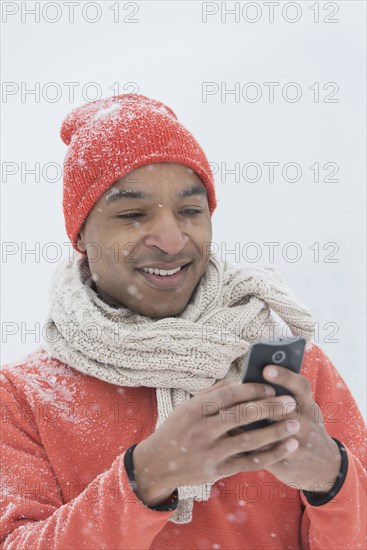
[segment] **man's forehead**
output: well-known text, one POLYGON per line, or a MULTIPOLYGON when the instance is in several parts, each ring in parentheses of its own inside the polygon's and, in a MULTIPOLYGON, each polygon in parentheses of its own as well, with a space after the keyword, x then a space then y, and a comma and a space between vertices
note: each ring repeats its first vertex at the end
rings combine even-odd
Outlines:
MULTIPOLYGON (((144 190, 140 188, 136 189, 132 188, 124 189, 114 186, 110 188, 105 196, 105 200, 107 204, 114 202, 121 199, 127 199, 154 200, 155 196, 154 192, 144 190)), ((207 198, 207 192, 204 186, 200 183, 191 184, 187 185, 181 189, 176 193, 176 197, 179 199, 195 196, 201 196, 207 198)))
POLYGON ((207 190, 194 170, 187 166, 168 163, 157 163, 143 166, 131 172, 122 178, 116 181, 105 193, 104 198, 107 203, 113 202, 119 199, 138 199, 147 200, 154 199, 155 195, 159 194, 159 188, 156 181, 153 185, 148 175, 154 173, 154 179, 169 174, 174 176, 174 180, 171 184, 178 199, 196 195, 206 197, 207 199, 207 190), (179 166, 179 173, 172 166, 179 166))

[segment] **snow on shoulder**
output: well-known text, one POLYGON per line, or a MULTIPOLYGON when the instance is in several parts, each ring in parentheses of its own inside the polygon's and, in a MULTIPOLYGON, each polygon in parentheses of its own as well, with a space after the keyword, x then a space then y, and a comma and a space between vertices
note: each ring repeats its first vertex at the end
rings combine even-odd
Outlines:
POLYGON ((1 382, 8 380, 14 385, 24 394, 29 405, 36 417, 40 407, 48 406, 57 410, 58 414, 66 419, 70 419, 70 410, 76 399, 78 382, 82 375, 67 365, 55 358, 47 354, 45 350, 41 349, 26 356, 23 360, 5 365, 1 369, 1 382))

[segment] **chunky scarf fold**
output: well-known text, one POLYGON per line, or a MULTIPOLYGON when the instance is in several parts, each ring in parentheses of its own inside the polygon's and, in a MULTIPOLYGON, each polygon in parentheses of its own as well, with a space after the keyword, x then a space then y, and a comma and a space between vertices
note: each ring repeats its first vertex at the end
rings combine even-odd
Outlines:
MULTIPOLYGON (((314 333, 314 322, 310 312, 286 285, 278 271, 270 267, 247 267, 237 268, 211 254, 206 271, 185 309, 178 316, 159 319, 152 319, 133 312, 125 307, 115 308, 103 302, 92 288, 89 268, 86 257, 77 255, 72 261, 60 264, 53 275, 50 287, 50 310, 44 347, 49 354, 81 372, 120 386, 146 386, 156 388, 158 415, 156 429, 168 418, 174 408, 200 391, 212 386, 216 381, 226 378, 236 381, 241 381, 243 366, 251 341, 272 339, 279 324, 275 319, 274 314, 283 322, 283 334, 285 338, 300 335, 310 342, 314 333), (284 327, 292 332, 284 333, 284 327)), ((191 521, 194 500, 209 500, 212 482, 200 485, 179 487, 179 505, 170 520, 175 523, 187 523, 191 521)))

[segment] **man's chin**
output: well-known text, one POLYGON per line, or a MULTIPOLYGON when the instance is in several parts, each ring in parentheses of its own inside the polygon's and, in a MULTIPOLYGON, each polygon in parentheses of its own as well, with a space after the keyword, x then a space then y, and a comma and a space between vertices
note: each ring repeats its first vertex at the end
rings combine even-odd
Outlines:
POLYGON ((158 319, 177 316, 185 309, 189 300, 185 301, 184 303, 173 305, 171 300, 167 297, 166 301, 162 298, 160 302, 152 305, 150 297, 145 297, 142 293, 134 292, 141 298, 134 303, 130 300, 123 299, 122 297, 112 296, 104 292, 99 291, 97 293, 100 299, 109 305, 115 308, 128 308, 132 313, 136 313, 140 315, 155 319, 158 319))
POLYGON ((186 306, 185 307, 177 309, 169 309, 165 310, 161 308, 159 310, 155 310, 143 313, 139 313, 153 319, 161 319, 178 316, 181 312, 182 313, 186 306))
MULTIPOLYGON (((170 317, 174 317, 178 315, 183 312, 187 305, 188 301, 183 304, 172 306, 172 299, 170 304, 168 297, 166 305, 163 299, 159 304, 153 305, 149 307, 141 307, 141 305, 137 306, 136 309, 131 305, 130 310, 135 312, 141 315, 146 316, 153 319, 161 319, 170 317)), ((146 303, 149 303, 147 298, 146 303)))

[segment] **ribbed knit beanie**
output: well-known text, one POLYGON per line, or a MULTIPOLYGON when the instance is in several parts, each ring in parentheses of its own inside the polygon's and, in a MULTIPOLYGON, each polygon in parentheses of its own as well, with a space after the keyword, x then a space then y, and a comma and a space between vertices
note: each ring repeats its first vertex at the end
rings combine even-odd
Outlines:
POLYGON ((63 208, 67 234, 75 250, 80 252, 76 245, 78 234, 91 209, 110 186, 126 175, 142 165, 161 162, 174 162, 190 167, 198 176, 207 190, 210 216, 216 208, 216 200, 213 175, 208 161, 201 147, 192 135, 178 120, 173 110, 159 101, 138 94, 126 94, 91 102, 75 109, 65 118, 61 128, 61 137, 65 144, 69 146, 64 163, 63 208))

